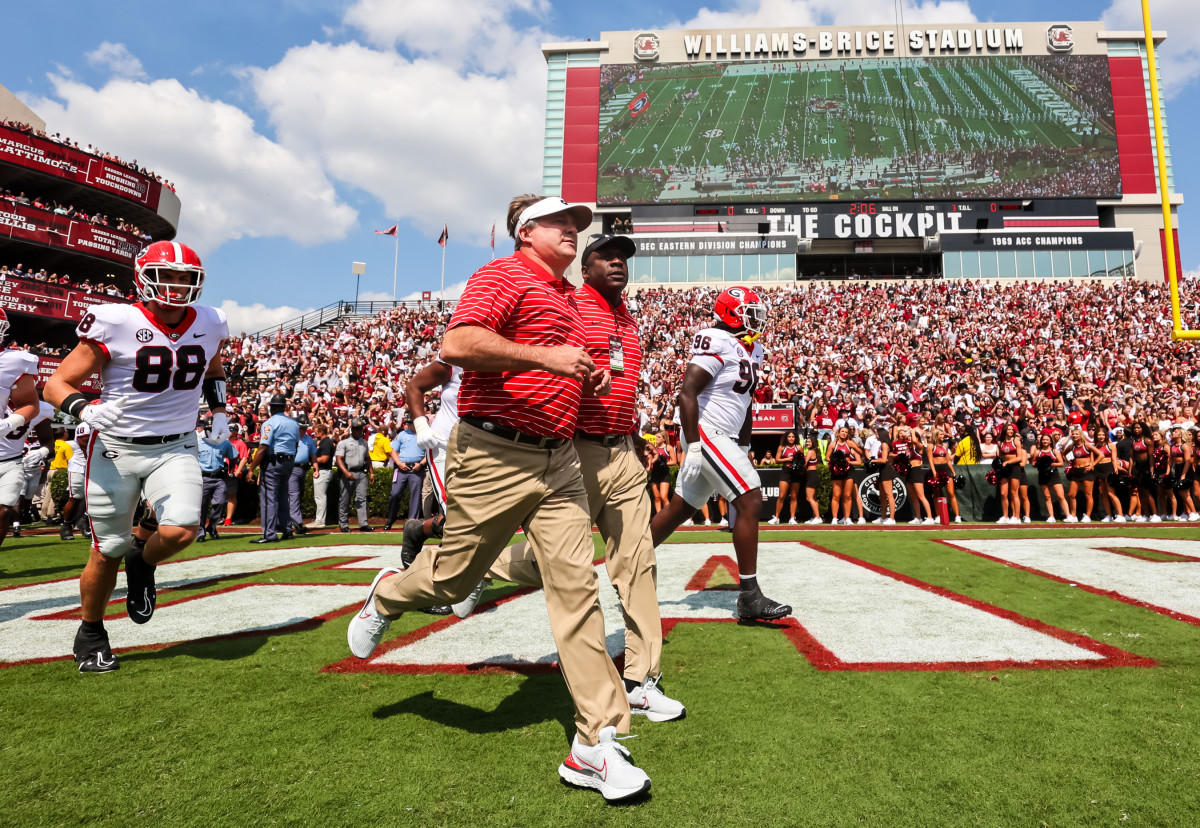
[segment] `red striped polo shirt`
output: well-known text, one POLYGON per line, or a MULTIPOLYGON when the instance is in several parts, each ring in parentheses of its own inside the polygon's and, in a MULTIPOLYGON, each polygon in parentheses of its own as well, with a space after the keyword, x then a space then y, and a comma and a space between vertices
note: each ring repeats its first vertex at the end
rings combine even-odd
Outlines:
MULTIPOLYGON (((493 260, 472 275, 454 311, 448 329, 464 325, 474 325, 490 330, 520 345, 584 347, 584 324, 570 298, 574 288, 567 281, 557 279, 540 265, 519 252, 510 257, 493 260)), ((574 433, 581 394, 581 382, 540 370, 485 372, 464 370, 459 395, 459 415, 482 417, 535 436, 571 437, 574 433)))
POLYGON ((598 291, 585 284, 574 293, 572 298, 585 325, 586 349, 598 368, 609 369, 612 374, 612 390, 606 397, 583 397, 580 406, 577 429, 588 434, 599 435, 632 433, 636 426, 636 395, 642 355, 636 323, 623 301, 614 309, 598 291), (619 337, 623 351, 623 371, 611 371, 611 340, 613 336, 619 337))

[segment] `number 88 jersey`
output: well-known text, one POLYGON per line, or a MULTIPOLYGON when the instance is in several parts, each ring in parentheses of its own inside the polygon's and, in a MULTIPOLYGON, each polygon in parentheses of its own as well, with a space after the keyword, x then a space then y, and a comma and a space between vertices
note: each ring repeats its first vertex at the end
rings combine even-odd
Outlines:
POLYGON ((81 341, 92 342, 109 357, 101 370, 103 402, 126 397, 121 420, 105 433, 117 437, 164 436, 192 431, 196 425, 203 380, 209 364, 229 335, 227 319, 222 311, 203 305, 188 305, 181 323, 171 328, 141 303, 131 304, 108 304, 93 306, 78 325, 76 331, 81 341))
POLYGON ((757 386, 764 353, 761 345, 755 342, 750 351, 732 334, 716 328, 709 328, 697 332, 693 338, 690 364, 697 365, 712 375, 713 379, 698 397, 700 423, 721 431, 735 439, 740 432, 757 386))

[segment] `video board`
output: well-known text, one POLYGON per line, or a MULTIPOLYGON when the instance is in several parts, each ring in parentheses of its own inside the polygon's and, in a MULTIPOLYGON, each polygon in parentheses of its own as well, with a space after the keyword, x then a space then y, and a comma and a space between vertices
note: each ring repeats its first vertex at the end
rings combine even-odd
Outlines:
POLYGON ((673 64, 612 64, 601 67, 597 203, 601 205, 719 202, 787 202, 867 199, 1120 198, 1121 184, 1109 63, 1104 55, 1074 55, 836 59, 673 64))

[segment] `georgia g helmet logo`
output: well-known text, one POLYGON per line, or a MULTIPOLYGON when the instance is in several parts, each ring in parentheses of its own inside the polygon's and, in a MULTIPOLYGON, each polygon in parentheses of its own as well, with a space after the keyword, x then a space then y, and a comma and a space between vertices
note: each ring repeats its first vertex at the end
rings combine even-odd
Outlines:
POLYGON ((141 251, 136 259, 135 282, 139 298, 144 301, 155 301, 165 305, 181 307, 193 304, 200 296, 205 276, 205 272, 199 257, 190 247, 176 242, 166 241, 156 241, 141 251))
POLYGON ((736 286, 725 289, 717 298, 714 308, 714 312, 718 319, 736 332, 760 333, 764 330, 766 321, 766 311, 758 294, 748 287, 736 286))

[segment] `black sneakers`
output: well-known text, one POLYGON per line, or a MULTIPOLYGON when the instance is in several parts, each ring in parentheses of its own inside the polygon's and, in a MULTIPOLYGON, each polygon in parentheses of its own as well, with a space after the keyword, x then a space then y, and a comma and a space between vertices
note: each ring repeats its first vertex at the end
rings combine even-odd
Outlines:
POLYGON ((106 633, 91 634, 81 625, 76 635, 73 648, 74 656, 80 673, 101 673, 113 671, 119 669, 119 663, 111 651, 106 633))
POLYGON ((743 591, 739 594, 737 604, 737 613, 739 620, 750 620, 773 621, 789 616, 792 612, 792 607, 788 605, 783 605, 769 599, 757 588, 751 591, 743 591))
POLYGON ((136 547, 125 556, 125 570, 127 582, 126 608, 129 617, 135 624, 143 624, 150 620, 154 612, 156 604, 156 592, 154 575, 156 567, 145 562, 143 558, 143 548, 136 547))
POLYGON ((423 529, 423 520, 414 518, 406 521, 403 527, 402 536, 402 547, 401 556, 402 566, 405 570, 412 564, 427 539, 423 529))
POLYGON ((74 534, 72 528, 69 524, 64 523, 60 530, 60 540, 66 541, 70 541, 74 539, 74 534))

